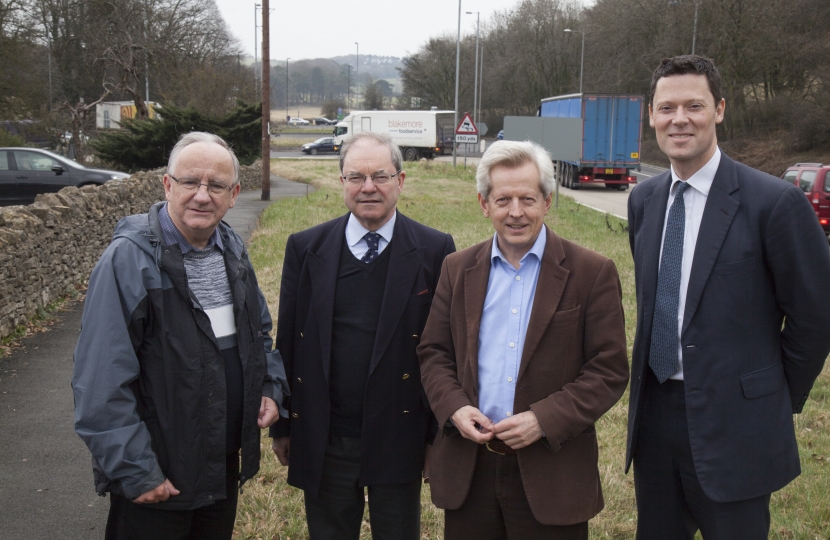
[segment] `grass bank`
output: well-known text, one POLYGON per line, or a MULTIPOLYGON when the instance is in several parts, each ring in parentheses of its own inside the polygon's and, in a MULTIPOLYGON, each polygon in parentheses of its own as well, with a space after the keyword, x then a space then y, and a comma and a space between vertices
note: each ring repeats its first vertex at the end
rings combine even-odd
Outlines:
MULTIPOLYGON (((830 539, 830 494, 828 490, 830 447, 830 367, 825 369, 803 414, 795 418, 802 459, 802 476, 773 497, 771 538, 790 539, 830 539)), ((271 166, 274 172, 284 177, 314 185, 318 190, 305 198, 276 201, 262 216, 260 227, 253 237, 250 253, 260 284, 276 318, 285 241, 289 235, 345 213, 335 161, 281 160, 271 166)), ((406 215, 430 226, 451 233, 459 249, 464 249, 493 235, 491 223, 482 216, 475 197, 474 171, 432 162, 406 164, 407 179, 397 207, 406 215)), ((235 538, 244 539, 307 539, 303 512, 302 493, 285 483, 286 469, 279 465, 270 449, 270 440, 263 431, 262 450, 262 471, 246 487, 240 502, 235 538)), ((606 507, 591 523, 591 539, 628 539, 634 537, 636 518, 632 475, 623 475, 623 467, 628 394, 597 423, 600 452, 600 463, 606 507)), ((561 196, 559 208, 550 211, 545 223, 560 235, 606 255, 615 260, 623 286, 629 353, 633 342, 636 320, 633 269, 624 222, 578 205, 569 198, 561 196)), ((430 504, 428 486, 423 490, 422 538, 442 539, 443 514, 430 504)), ((368 524, 364 523, 364 538, 370 538, 368 524)))

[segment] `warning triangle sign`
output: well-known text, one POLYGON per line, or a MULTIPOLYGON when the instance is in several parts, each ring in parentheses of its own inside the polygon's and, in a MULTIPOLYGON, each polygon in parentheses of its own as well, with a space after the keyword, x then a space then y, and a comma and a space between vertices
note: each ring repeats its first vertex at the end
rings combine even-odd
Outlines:
POLYGON ((456 129, 455 133, 459 134, 478 135, 478 129, 470 117, 469 113, 465 113, 465 114, 461 122, 456 129))

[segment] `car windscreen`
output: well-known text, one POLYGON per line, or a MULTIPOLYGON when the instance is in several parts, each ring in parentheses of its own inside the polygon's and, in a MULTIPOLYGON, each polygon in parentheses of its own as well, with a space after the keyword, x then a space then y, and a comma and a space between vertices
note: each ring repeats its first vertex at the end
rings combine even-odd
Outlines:
POLYGON ((348 133, 348 127, 346 126, 336 126, 334 132, 335 136, 339 136, 344 135, 348 133))
POLYGON ((334 142, 329 138, 321 138, 315 141, 314 140, 314 144, 324 144, 334 142))
POLYGON ((816 175, 816 171, 804 170, 806 171, 802 171, 798 186, 806 193, 811 193, 815 182, 816 175))

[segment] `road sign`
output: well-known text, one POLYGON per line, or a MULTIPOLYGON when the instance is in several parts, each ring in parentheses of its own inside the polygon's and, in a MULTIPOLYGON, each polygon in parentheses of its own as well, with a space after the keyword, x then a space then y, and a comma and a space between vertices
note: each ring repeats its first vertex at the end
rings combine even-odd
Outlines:
POLYGON ((461 122, 456 129, 455 132, 458 135, 474 135, 478 136, 479 132, 472 120, 471 116, 466 112, 461 122))
POLYGON ((456 143, 478 143, 478 135, 472 134, 474 135, 466 134, 456 134, 455 139, 456 143))
POLYGON ((478 130, 478 134, 482 137, 486 135, 488 131, 488 127, 486 123, 482 122, 479 122, 476 126, 478 130))

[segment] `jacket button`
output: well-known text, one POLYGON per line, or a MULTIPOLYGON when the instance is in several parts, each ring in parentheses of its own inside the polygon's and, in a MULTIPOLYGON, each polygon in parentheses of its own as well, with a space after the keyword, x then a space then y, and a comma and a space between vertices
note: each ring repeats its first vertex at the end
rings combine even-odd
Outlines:
POLYGON ((404 410, 403 413, 408 413, 411 411, 407 410, 404 410))
POLYGON ((297 381, 298 383, 302 383, 302 379, 299 377, 297 377, 297 381))
POLYGON ((403 374, 402 379, 405 380, 409 378, 409 374, 408 373, 404 373, 406 374, 403 374))
POLYGON ((412 336, 413 339, 418 339, 419 337, 419 335, 415 334, 413 335, 412 336))
POLYGON ((293 413, 292 416, 292 417, 296 419, 297 417, 298 419, 298 415, 297 413, 293 413))
POLYGON ((301 331, 300 335, 301 339, 304 338, 304 335, 301 331))

